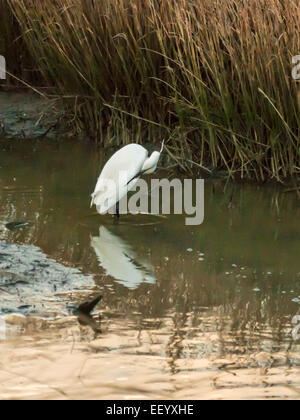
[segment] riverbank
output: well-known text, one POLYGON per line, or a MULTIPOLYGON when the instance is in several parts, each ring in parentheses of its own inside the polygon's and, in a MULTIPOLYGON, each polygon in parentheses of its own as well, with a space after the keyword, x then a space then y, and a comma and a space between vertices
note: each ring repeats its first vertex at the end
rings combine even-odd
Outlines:
MULTIPOLYGON (((71 267, 67 267, 46 256, 38 247, 31 245, 23 245, 15 243, 8 243, 4 241, 0 241, 0 287, 1 299, 0 316, 5 318, 5 314, 34 315, 42 317, 48 317, 65 316, 73 310, 76 306, 72 297, 72 293, 81 292, 92 290, 92 286, 94 285, 92 276, 83 275, 79 270, 71 267)), ((22 318, 19 319, 22 326, 22 318)))
POLYGON ((68 125, 62 101, 58 100, 52 100, 37 94, 27 89, 20 90, 16 89, 11 89, 4 91, 0 89, 0 139, 5 140, 17 139, 18 140, 37 139, 67 137, 70 135, 70 128, 68 125))

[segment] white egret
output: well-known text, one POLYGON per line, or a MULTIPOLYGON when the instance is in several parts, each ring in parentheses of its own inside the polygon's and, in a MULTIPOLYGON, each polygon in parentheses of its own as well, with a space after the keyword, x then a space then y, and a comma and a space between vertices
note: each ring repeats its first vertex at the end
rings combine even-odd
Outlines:
POLYGON ((132 190, 138 181, 138 179, 141 175, 153 173, 156 169, 164 145, 163 141, 160 152, 154 151, 149 158, 148 152, 144 147, 138 144, 130 144, 125 146, 116 152, 106 163, 99 177, 94 191, 92 197, 91 206, 95 204, 99 214, 106 214, 112 207, 116 206, 116 216, 119 217, 119 201, 126 195, 128 191, 132 190))

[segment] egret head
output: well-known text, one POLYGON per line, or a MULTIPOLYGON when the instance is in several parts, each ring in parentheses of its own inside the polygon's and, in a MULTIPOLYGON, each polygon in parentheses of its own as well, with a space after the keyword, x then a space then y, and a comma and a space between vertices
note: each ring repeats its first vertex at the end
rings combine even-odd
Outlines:
POLYGON ((145 162, 142 169, 142 173, 145 174, 152 174, 156 170, 160 155, 162 153, 164 145, 164 141, 163 139, 161 148, 159 152, 158 151, 154 151, 151 155, 145 162))
POLYGON ((151 174, 156 170, 157 166, 160 156, 160 152, 154 151, 151 155, 145 162, 142 169, 142 173, 145 174, 151 174))

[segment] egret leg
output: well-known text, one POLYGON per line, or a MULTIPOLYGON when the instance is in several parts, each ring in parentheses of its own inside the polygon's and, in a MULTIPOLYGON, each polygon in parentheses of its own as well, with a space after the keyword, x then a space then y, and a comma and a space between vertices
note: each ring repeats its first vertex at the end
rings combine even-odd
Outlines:
POLYGON ((114 216, 116 220, 119 220, 120 216, 119 209, 119 201, 116 205, 116 212, 114 216))

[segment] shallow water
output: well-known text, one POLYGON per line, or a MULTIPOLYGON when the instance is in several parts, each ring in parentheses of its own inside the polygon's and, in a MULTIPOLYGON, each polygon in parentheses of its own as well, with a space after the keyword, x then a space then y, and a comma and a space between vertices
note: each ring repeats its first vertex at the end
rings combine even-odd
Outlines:
MULTIPOLYGON (((52 301, 56 318, 40 318, 36 310, 32 315, 26 306, 27 319, 10 319, 0 343, 0 394, 5 398, 147 398, 300 398, 299 364, 299 341, 293 332, 293 318, 300 313, 299 202, 295 194, 285 194, 280 186, 261 186, 245 184, 227 184, 222 180, 207 180, 205 186, 205 220, 202 226, 186 227, 182 216, 170 216, 165 219, 148 216, 124 216, 117 225, 110 216, 100 217, 89 207, 90 197, 100 169, 108 157, 87 143, 38 141, 0 143, 0 240, 38 246, 49 258, 94 276, 94 286, 80 282, 75 291, 72 273, 63 290, 57 289, 49 300, 49 285, 45 283, 48 298, 46 304, 50 311, 52 301), (99 307, 102 317, 102 334, 95 334, 91 328, 79 325, 72 311, 78 302, 100 293, 104 298, 99 307), (5 224, 14 221, 30 222, 28 227, 14 231, 5 230, 5 224)), ((34 300, 43 299, 41 286, 32 290, 34 300)), ((9 312, 25 313, 16 306, 9 312)))

